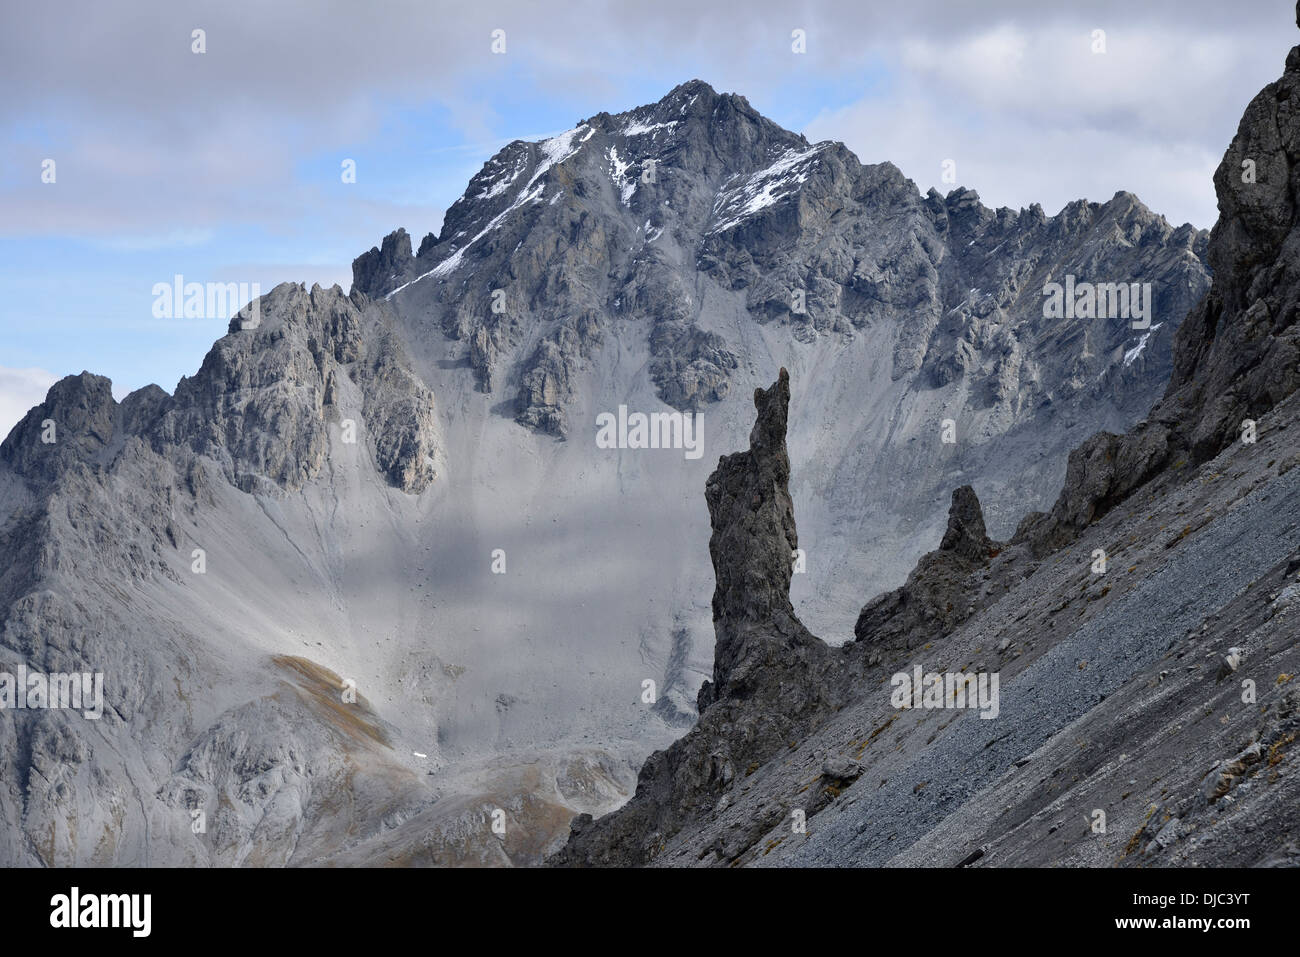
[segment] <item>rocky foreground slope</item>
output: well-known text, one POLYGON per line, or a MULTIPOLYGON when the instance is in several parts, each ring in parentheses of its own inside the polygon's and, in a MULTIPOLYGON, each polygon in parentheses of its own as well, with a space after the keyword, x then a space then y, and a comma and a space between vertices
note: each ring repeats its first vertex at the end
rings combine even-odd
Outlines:
POLYGON ((787 570, 779 565, 795 540, 784 439, 791 382, 783 370, 772 390, 756 396, 757 416, 749 452, 724 459, 707 486, 717 576, 715 681, 700 693, 700 721, 686 736, 644 765, 633 800, 611 816, 575 820, 569 842, 551 861, 560 865, 1293 865, 1300 863, 1296 737, 1300 732, 1300 468, 1300 435, 1291 423, 1300 407, 1299 248, 1295 173, 1300 155, 1300 51, 1289 54, 1284 75, 1253 99, 1215 177, 1221 215, 1208 243, 1213 286, 1178 329, 1169 389, 1144 422, 1125 434, 1099 433, 1071 454, 1064 487, 1049 512, 1030 514, 1005 542, 989 538, 974 488, 954 492, 941 547, 921 560, 902 588, 870 600, 858 618, 853 642, 834 649, 811 637, 790 611, 787 570), (915 672, 998 678, 998 695, 972 705, 954 680, 929 698, 896 693, 915 672))
MULTIPOLYGON (((1171 373, 1173 331, 1208 286, 1205 232, 1169 224, 1126 193, 1060 211, 986 209, 969 190, 923 195, 889 163, 865 165, 838 143, 811 144, 760 116, 747 102, 692 81, 645 108, 596 116, 542 143, 513 142, 487 163, 435 235, 414 250, 401 230, 355 262, 353 291, 282 285, 234 318, 197 371, 170 394, 153 385, 115 402, 108 380, 88 373, 63 379, 0 445, 0 671, 102 673, 104 715, 6 709, 0 713, 0 864, 535 863, 564 840, 574 813, 604 814, 627 799, 643 759, 693 722, 701 683, 711 673, 705 704, 769 680, 752 655, 751 577, 771 572, 772 555, 740 574, 726 608, 735 630, 714 661, 705 516, 698 497, 718 450, 734 448, 753 425, 747 392, 788 367, 799 398, 790 407, 791 454, 802 466, 766 523, 799 509, 805 566, 796 575, 774 643, 796 640, 811 665, 836 658, 797 625, 794 608, 845 642, 864 593, 892 587, 945 529, 933 502, 955 485, 977 484, 995 536, 1028 508, 1048 504, 1066 468, 1066 451, 1098 428, 1126 429, 1146 412, 1171 373), (619 409, 703 414, 701 457, 676 449, 598 448, 597 417, 619 409), (1081 323, 1044 309, 1043 286, 1069 278, 1152 288, 1143 330, 1119 313, 1081 323)), ((781 485, 760 454, 717 485, 715 511, 736 496, 781 485)), ((819 693, 774 721, 765 742, 824 709, 830 697, 819 693)))

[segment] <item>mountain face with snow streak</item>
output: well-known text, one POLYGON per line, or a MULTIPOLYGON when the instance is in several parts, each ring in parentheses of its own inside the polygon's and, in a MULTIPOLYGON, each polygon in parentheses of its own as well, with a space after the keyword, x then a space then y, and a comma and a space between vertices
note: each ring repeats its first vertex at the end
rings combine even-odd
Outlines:
MULTIPOLYGON (((589 446, 595 418, 635 392, 640 407, 700 412, 712 437, 744 437, 745 394, 787 366, 807 398, 797 406, 791 448, 811 463, 795 490, 814 568, 795 579, 794 595, 818 633, 844 636, 862 589, 894 587, 942 529, 949 488, 977 479, 992 529, 1006 534, 1025 506, 1046 506, 1062 478, 1065 453, 1099 428, 1119 430, 1144 416, 1170 374, 1170 343, 1180 320, 1208 288, 1204 231, 1169 225, 1125 192, 1102 204, 1076 202, 1049 218, 1040 208, 988 210, 969 189, 923 196, 892 164, 864 165, 838 142, 812 144, 764 119, 744 100, 693 80, 652 105, 616 115, 600 114, 543 143, 513 142, 488 161, 450 211, 440 235, 424 236, 415 255, 401 230, 354 263, 354 290, 391 304, 423 348, 435 344, 440 363, 461 363, 498 413, 532 430, 589 446), (1044 288, 1054 283, 1069 289, 1115 285, 1145 287, 1150 297, 1145 321, 1099 313, 1049 317, 1044 288)), ((732 445, 711 445, 705 458, 732 445)))
POLYGON ((864 595, 894 587, 944 532, 950 488, 973 484, 994 538, 1027 509, 1051 503, 1072 447, 1098 428, 1124 429, 1144 416, 1171 373, 1170 337, 1208 285, 1204 232, 1171 226, 1128 194, 1060 211, 987 209, 970 190, 922 195, 892 164, 864 165, 839 143, 812 144, 759 116, 744 99, 692 81, 649 107, 593 117, 542 143, 513 142, 485 164, 435 235, 413 244, 400 229, 355 261, 352 292, 281 285, 259 301, 260 325, 238 321, 172 394, 149 386, 116 403, 106 380, 89 373, 61 380, 0 447, 0 672, 102 673, 105 705, 101 719, 41 708, 0 711, 0 862, 15 864, 531 863, 558 846, 574 814, 611 811, 630 796, 641 761, 694 722, 699 685, 714 670, 708 513, 701 492, 717 455, 741 447, 753 423, 750 393, 790 369, 790 497, 801 523, 790 600, 809 629, 833 641, 849 639, 864 595), (1048 318, 1042 289, 1067 277, 1089 284, 1151 284, 1149 329, 1127 318, 1048 318), (674 447, 597 447, 597 418, 625 408, 630 415, 697 415, 703 458, 674 447))
MULTIPOLYGON (((1103 321, 1053 329, 1041 321, 1044 283, 1076 274, 1080 281, 1153 284, 1155 324, 1165 329, 1155 365, 1166 364, 1171 330, 1205 289, 1205 234, 1186 226, 1175 230, 1123 192, 1106 204, 1075 203, 1049 219, 1038 205, 1018 212, 985 209, 969 189, 922 197, 891 163, 864 167, 841 143, 810 144, 758 115, 741 96, 719 95, 698 80, 676 88, 660 103, 615 116, 601 114, 541 144, 513 142, 489 161, 449 212, 440 236, 426 235, 415 256, 402 230, 354 263, 354 288, 436 319, 444 334, 463 342, 479 386, 508 398, 522 424, 566 436, 579 370, 608 334, 641 323, 658 398, 677 409, 695 409, 724 398, 740 373, 744 343, 730 335, 732 314, 783 326, 800 343, 859 339, 884 322, 895 326, 886 373, 892 381, 923 372, 923 385, 938 387, 966 378, 980 408, 1005 403, 1002 419, 1025 418, 1044 401, 1061 402, 1128 367, 1141 338, 1125 323, 1103 321)), ((1108 380, 1101 391, 1147 406, 1153 397, 1108 380)))

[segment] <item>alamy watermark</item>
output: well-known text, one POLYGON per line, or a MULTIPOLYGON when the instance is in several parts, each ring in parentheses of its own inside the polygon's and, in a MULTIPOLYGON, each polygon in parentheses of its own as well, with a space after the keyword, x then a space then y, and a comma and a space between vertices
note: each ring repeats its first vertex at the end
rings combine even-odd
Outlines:
POLYGON ((1096 318, 1102 319, 1115 318, 1132 320, 1131 328, 1141 330, 1150 329, 1153 310, 1152 283, 1104 283, 1076 282, 1075 276, 1068 274, 1064 283, 1048 282, 1043 286, 1043 318, 1085 319, 1096 318))
POLYGON ((619 405, 618 413, 602 412, 596 416, 596 447, 602 449, 683 449, 687 460, 702 458, 702 421, 699 413, 665 412, 642 413, 638 412, 628 413, 626 405, 619 405))
POLYGON ((58 929, 98 928, 131 930, 133 938, 150 937, 152 896, 148 893, 114 894, 82 893, 79 887, 73 886, 68 894, 57 894, 50 898, 51 913, 49 919, 50 927, 58 929))
POLYGON ((103 712, 103 673, 44 673, 29 671, 25 665, 19 665, 16 674, 0 671, 0 710, 81 710, 85 719, 99 720, 103 712))
POLYGON ((977 674, 924 672, 922 666, 916 664, 911 675, 905 672, 896 673, 890 678, 894 689, 891 695, 891 703, 897 708, 937 709, 958 708, 979 709, 981 719, 995 719, 1000 711, 999 674, 983 672, 977 674))
POLYGON ((171 283, 160 282, 153 285, 151 292, 153 299, 152 313, 155 318, 226 319, 238 314, 242 329, 253 329, 260 325, 260 283, 236 282, 186 282, 182 274, 176 274, 171 283))

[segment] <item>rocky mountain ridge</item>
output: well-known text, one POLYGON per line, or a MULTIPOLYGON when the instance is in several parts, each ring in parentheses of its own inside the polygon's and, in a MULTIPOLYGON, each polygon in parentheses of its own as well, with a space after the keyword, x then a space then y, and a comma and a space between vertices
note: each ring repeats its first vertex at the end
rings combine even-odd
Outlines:
POLYGON ((567 410, 581 366, 629 319, 646 319, 651 374, 660 399, 677 409, 699 409, 728 395, 740 368, 738 344, 708 321, 708 286, 741 296, 746 314, 760 323, 779 322, 801 343, 830 335, 848 336, 879 323, 899 323, 889 373, 892 379, 920 374, 924 384, 939 388, 966 376, 978 407, 997 407, 1006 424, 1026 419, 1043 402, 1062 402, 1108 376, 1101 388, 1121 392, 1139 342, 1162 364, 1172 330, 1204 291, 1206 233, 1185 225, 1175 230, 1126 192, 1100 204, 1078 201, 1049 218, 1037 204, 1021 211, 986 209, 972 189, 921 195, 893 164, 864 165, 839 142, 812 144, 757 114, 745 99, 692 80, 656 104, 614 116, 602 113, 541 144, 512 142, 491 159, 449 211, 440 235, 424 237, 415 256, 403 229, 354 262, 354 291, 413 303, 418 313, 438 315, 444 332, 463 343, 481 389, 511 393, 522 423, 560 435, 569 434, 567 410), (1119 321, 1056 329, 1043 320, 1043 285, 1068 273, 1100 282, 1151 282, 1155 329, 1144 338, 1119 321))

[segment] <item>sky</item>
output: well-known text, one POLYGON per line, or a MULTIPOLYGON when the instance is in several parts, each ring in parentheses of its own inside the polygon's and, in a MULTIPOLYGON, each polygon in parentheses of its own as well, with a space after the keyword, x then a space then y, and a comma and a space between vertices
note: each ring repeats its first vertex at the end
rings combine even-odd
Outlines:
POLYGON ((865 162, 892 161, 924 191, 954 188, 942 179, 946 159, 955 163, 956 185, 976 189, 986 205, 1019 208, 1038 201, 1050 215, 1075 198, 1103 201, 1126 189, 1175 224, 1214 225, 1216 206, 1211 177, 1250 98, 1281 74, 1287 50, 1300 41, 1291 0, 1079 0, 938 0, 715 4, 691 0, 334 3, 323 0, 101 3, 6 4, 0 18, 0 310, 0 437, 60 378, 87 370, 111 377, 117 397, 153 382, 170 392, 226 330, 225 318, 156 318, 154 285, 174 281, 258 283, 264 293, 283 280, 350 287, 352 259, 403 225, 418 244, 489 156, 514 139, 542 139, 600 111, 617 112, 655 101, 688 78, 745 96, 758 111, 810 140, 842 140, 865 162), (504 31, 505 52, 492 52, 496 30, 504 31), (348 160, 355 164, 355 183, 341 175, 348 160), (795 52, 794 31, 802 31, 805 52, 795 52))

